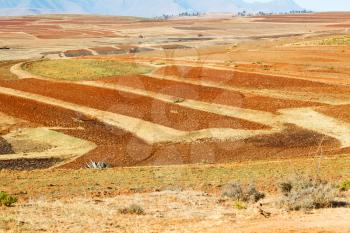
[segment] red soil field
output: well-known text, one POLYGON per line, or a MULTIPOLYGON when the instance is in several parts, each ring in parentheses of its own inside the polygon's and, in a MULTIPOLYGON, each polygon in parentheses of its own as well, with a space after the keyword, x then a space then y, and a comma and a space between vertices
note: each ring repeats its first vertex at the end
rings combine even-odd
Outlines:
POLYGON ((250 109, 273 112, 283 108, 306 107, 315 106, 319 106, 322 104, 291 100, 286 100, 267 97, 244 94, 233 91, 227 91, 222 89, 189 84, 174 81, 160 80, 141 75, 137 76, 122 76, 104 79, 103 81, 107 83, 115 83, 119 85, 122 85, 164 94, 178 97, 186 99, 191 99, 210 103, 214 103, 250 109))
MULTIPOLYGON (((132 23, 136 21, 138 19, 131 17, 110 17, 96 16, 98 17, 90 16, 80 16, 79 18, 63 19, 62 19, 58 22, 61 24, 83 25, 121 25, 132 23)), ((44 22, 48 24, 52 23, 55 23, 54 19, 50 18, 46 18, 50 21, 44 22)))
POLYGON ((280 15, 264 16, 252 17, 256 19, 255 22, 266 22, 287 23, 317 23, 336 22, 340 22, 348 20, 350 20, 350 13, 319 13, 315 14, 310 14, 280 15))
POLYGON ((338 106, 330 106, 320 107, 317 109, 318 111, 327 115, 338 119, 342 121, 350 123, 350 105, 342 105, 338 106))
POLYGON ((95 48, 90 48, 90 49, 95 51, 100 55, 119 54, 122 54, 128 52, 125 50, 119 49, 112 47, 93 47, 95 48))
POLYGON ((24 32, 28 33, 33 32, 39 32, 45 30, 50 30, 54 29, 59 30, 63 30, 60 25, 31 25, 28 24, 24 25, 3 25, 0 29, 1 31, 18 32, 24 32))
POLYGON ((26 25, 30 22, 23 21, 13 20, 0 20, 0 26, 4 27, 9 26, 13 27, 12 26, 26 25))
POLYGON ((217 141, 209 141, 201 143, 184 143, 165 146, 160 147, 157 151, 155 151, 153 156, 139 164, 142 165, 157 164, 180 164, 195 163, 199 161, 215 162, 222 163, 233 161, 241 161, 267 159, 278 159, 304 157, 309 157, 317 155, 319 145, 325 138, 324 152, 330 155, 336 151, 340 143, 336 140, 317 133, 292 126, 290 126, 282 132, 270 135, 258 136, 243 140, 237 141, 227 141, 223 142, 217 141))
MULTIPOLYGON (((193 143, 161 144, 150 146, 127 132, 90 120, 76 112, 67 110, 26 99, 10 96, 0 94, 0 101, 1 111, 9 115, 19 118, 41 125, 49 127, 82 127, 85 129, 58 130, 69 135, 88 140, 95 143, 99 146, 94 150, 71 163, 63 166, 65 168, 80 168, 85 166, 90 160, 107 162, 114 166, 156 165, 165 164, 176 164, 197 163, 202 161, 217 162, 242 161, 254 159, 276 159, 296 157, 311 156, 318 151, 319 143, 319 139, 324 137, 309 131, 291 127, 283 132, 268 136, 260 136, 244 140, 232 142, 228 141, 223 142, 217 141, 201 141, 193 143)), ((334 140, 326 137, 323 143, 324 152, 329 151, 340 145, 334 140)))
MULTIPOLYGON (((90 120, 78 113, 26 99, 10 96, 0 94, 0 101, 1 111, 9 115, 26 120, 30 122, 49 127, 81 127, 85 129, 58 130, 69 135, 88 140, 95 143, 99 146, 94 150, 71 163, 63 166, 65 168, 80 168, 85 166, 90 160, 107 162, 114 166, 156 165, 165 164, 176 164, 197 163, 202 161, 217 162, 242 161, 257 159, 279 159, 300 156, 312 156, 318 151, 319 141, 323 136, 309 131, 296 128, 292 128, 288 129, 283 132, 268 136, 260 136, 235 142, 203 141, 192 143, 162 144, 150 146, 127 132, 90 120)), ((324 153, 339 146, 338 142, 326 137, 323 143, 324 153)))
POLYGON ((333 27, 346 28, 350 28, 350 24, 332 24, 330 25, 326 25, 329 27, 333 27))
POLYGON ((133 165, 138 162, 132 158, 140 158, 144 152, 144 150, 151 148, 151 147, 131 134, 116 128, 108 126, 98 122, 89 120, 85 117, 78 113, 38 102, 21 98, 10 96, 0 94, 0 101, 1 111, 9 115, 46 127, 66 127, 64 128, 81 127, 85 130, 58 130, 69 135, 91 141, 97 144, 98 148, 81 158, 75 163, 71 167, 79 168, 85 166, 86 162, 87 162, 94 158, 98 161, 102 160, 107 161, 116 166, 124 166, 133 165), (140 148, 134 148, 132 153, 127 151, 127 147, 130 141, 138 144, 140 148))
POLYGON ((108 31, 104 31, 100 30, 101 31, 85 30, 65 30, 61 29, 63 30, 54 30, 34 31, 27 32, 41 39, 54 39, 75 38, 90 38, 109 37, 117 37, 117 35, 112 32, 108 31))
POLYGON ((64 55, 67 57, 74 57, 87 56, 91 56, 92 54, 92 52, 84 49, 80 49, 82 50, 68 50, 64 52, 64 55))
POLYGON ((0 20, 0 32, 24 32, 32 35, 38 38, 43 39, 53 39, 76 38, 87 38, 110 37, 118 37, 115 33, 109 30, 103 29, 96 30, 80 29, 63 29, 60 25, 61 21, 57 22, 57 20, 53 20, 51 25, 46 22, 43 23, 39 20, 35 19, 36 20, 0 20))
POLYGON ((183 107, 173 104, 167 103, 150 98, 117 91, 68 83, 45 81, 46 80, 27 79, 10 82, 1 81, 0 84, 2 86, 42 95, 69 102, 102 110, 116 113, 141 119, 180 130, 188 131, 212 128, 257 129, 267 129, 268 127, 263 125, 235 118, 227 117, 183 107))
MULTIPOLYGON (((184 78, 215 82, 225 85, 232 86, 249 88, 264 89, 292 90, 299 91, 302 89, 320 89, 324 88, 326 89, 333 88, 337 90, 338 86, 326 84, 323 83, 291 78, 250 73, 236 71, 218 70, 208 68, 200 67, 176 66, 167 66, 169 67, 164 67, 157 70, 156 74, 160 75, 171 76, 176 76, 184 78)), ((344 88, 340 90, 345 90, 344 88)))
POLYGON ((10 20, 4 19, 0 19, 0 24, 1 26, 5 26, 10 25, 8 26, 17 25, 26 25, 33 22, 37 21, 37 19, 8 19, 10 20))

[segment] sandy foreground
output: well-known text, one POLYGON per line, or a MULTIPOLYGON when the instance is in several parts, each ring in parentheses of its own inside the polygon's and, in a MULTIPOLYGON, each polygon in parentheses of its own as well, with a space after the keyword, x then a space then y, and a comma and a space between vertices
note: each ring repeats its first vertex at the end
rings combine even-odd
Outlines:
POLYGON ((9 209, 2 209, 3 214, 0 220, 0 232, 7 232, 240 232, 244 233, 261 232, 324 232, 345 233, 350 232, 350 208, 329 209, 304 212, 287 212, 276 208, 272 203, 273 198, 269 198, 260 203, 250 206, 245 210, 237 210, 232 207, 233 203, 229 201, 220 201, 220 197, 197 191, 162 191, 158 192, 122 195, 111 198, 81 198, 66 200, 49 201, 44 199, 33 200, 9 209), (118 210, 132 204, 137 204, 145 210, 145 215, 121 215, 118 210))

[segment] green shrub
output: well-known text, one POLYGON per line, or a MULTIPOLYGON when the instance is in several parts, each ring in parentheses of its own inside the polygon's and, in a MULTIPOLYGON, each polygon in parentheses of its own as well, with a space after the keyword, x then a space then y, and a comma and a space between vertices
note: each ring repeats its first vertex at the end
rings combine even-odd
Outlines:
POLYGON ((17 198, 8 194, 5 192, 0 192, 0 206, 5 205, 3 206, 10 207, 17 202, 17 198))
POLYGON ((130 205, 130 206, 125 208, 119 209, 119 213, 122 214, 140 215, 145 215, 145 211, 144 210, 141 206, 134 204, 130 205))
POLYGON ((340 191, 349 191, 350 189, 350 180, 345 180, 347 181, 342 182, 338 187, 340 191))

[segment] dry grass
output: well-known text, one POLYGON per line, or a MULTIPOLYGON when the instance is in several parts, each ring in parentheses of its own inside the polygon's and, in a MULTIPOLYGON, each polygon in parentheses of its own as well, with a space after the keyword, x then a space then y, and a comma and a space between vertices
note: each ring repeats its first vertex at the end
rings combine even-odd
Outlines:
POLYGON ((318 45, 337 46, 335 45, 350 45, 350 36, 347 35, 347 36, 334 37, 325 39, 320 41, 319 41, 318 45))
POLYGON ((10 72, 11 67, 16 64, 20 62, 21 61, 0 61, 0 80, 3 79, 8 80, 12 80, 17 79, 17 76, 16 76, 10 72))
POLYGON ((37 75, 48 78, 64 80, 96 80, 101 78, 114 76, 125 75, 131 75, 142 74, 150 72, 151 68, 133 63, 129 63, 114 61, 103 60, 83 59, 80 60, 76 59, 68 59, 66 60, 45 60, 26 63, 23 65, 23 69, 37 75))
POLYGON ((350 45, 350 35, 344 35, 342 36, 335 36, 317 40, 309 41, 304 42, 294 43, 294 45, 309 46, 345 46, 350 45))
MULTIPOLYGON (((277 182, 293 175, 297 171, 303 171, 309 174, 317 173, 318 163, 315 159, 300 159, 273 161, 258 161, 218 165, 193 165, 173 166, 149 167, 117 168, 102 170, 87 169, 75 170, 51 170, 24 172, 4 171, 0 171, 1 182, 3 190, 11 194, 18 194, 19 201, 34 197, 44 197, 52 199, 67 197, 78 197, 82 194, 94 196, 111 196, 122 193, 137 192, 171 189, 186 189, 188 188, 207 191, 213 190, 220 191, 224 185, 228 184, 233 180, 238 180, 244 185, 254 182, 263 191, 274 187, 277 182)), ((325 158, 320 165, 321 171, 321 176, 336 180, 350 178, 350 160, 348 155, 329 158, 325 158)))

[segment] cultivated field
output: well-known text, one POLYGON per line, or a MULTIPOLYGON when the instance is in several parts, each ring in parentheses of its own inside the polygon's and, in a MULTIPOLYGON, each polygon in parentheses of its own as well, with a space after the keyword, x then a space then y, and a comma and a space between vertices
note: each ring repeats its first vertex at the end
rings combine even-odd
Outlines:
MULTIPOLYGON (((350 178, 350 39, 350 13, 325 13, 244 18, 221 15, 155 21, 138 18, 58 15, 41 17, 1 18, 0 24, 0 76, 0 189, 18 197, 19 203, 13 208, 0 207, 6 216, 0 218, 0 232, 35 232, 39 231, 60 232, 99 232, 102 228, 108 232, 191 232, 232 232, 233 227, 239 232, 350 232, 350 210, 346 208, 318 210, 311 217, 302 213, 282 211, 273 204, 279 194, 276 187, 278 183, 298 173, 321 177, 336 185, 350 178), (220 198, 221 189, 231 181, 241 181, 244 186, 252 182, 269 195, 261 202, 238 211, 237 204, 220 198), (143 207, 146 214, 133 217, 120 215, 118 209, 134 203, 143 207), (112 168, 104 170, 84 169, 90 161, 104 162, 112 168), (295 227, 302 220, 305 224, 295 227)), ((341 203, 349 201, 349 193, 342 193, 341 203)))

